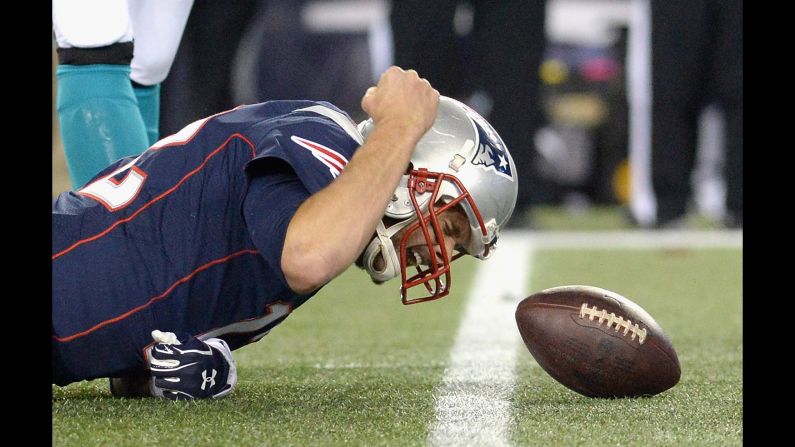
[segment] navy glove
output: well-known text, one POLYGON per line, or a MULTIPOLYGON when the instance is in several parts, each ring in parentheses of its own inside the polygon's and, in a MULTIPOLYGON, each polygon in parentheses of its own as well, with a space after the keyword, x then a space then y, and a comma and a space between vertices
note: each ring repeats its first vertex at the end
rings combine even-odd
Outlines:
POLYGON ((149 349, 148 362, 152 376, 151 391, 153 395, 178 400, 204 398, 220 398, 230 393, 237 382, 236 365, 226 342, 218 338, 210 338, 203 341, 191 336, 180 342, 173 333, 155 330, 151 333, 156 344, 149 349))

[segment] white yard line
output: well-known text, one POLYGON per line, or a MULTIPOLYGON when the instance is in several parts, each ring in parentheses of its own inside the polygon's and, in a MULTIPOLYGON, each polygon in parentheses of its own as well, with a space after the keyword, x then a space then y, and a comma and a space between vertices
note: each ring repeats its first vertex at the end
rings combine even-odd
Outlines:
POLYGON ((436 392, 436 420, 429 434, 429 444, 434 446, 451 445, 482 445, 497 446, 510 445, 510 409, 509 402, 514 386, 514 368, 521 339, 513 316, 518 302, 526 296, 531 254, 530 238, 522 235, 504 235, 491 259, 479 265, 465 311, 441 386, 436 392))
POLYGON ((742 248, 743 242, 743 234, 741 230, 661 230, 657 231, 637 230, 630 231, 600 231, 580 232, 558 231, 505 231, 505 235, 519 236, 524 235, 531 238, 533 247, 538 248, 609 249, 639 249, 660 248, 664 249, 691 248, 742 248))
POLYGON ((522 342, 513 316, 519 301, 529 295, 528 284, 532 267, 531 262, 534 250, 540 248, 581 249, 635 249, 742 248, 742 231, 694 231, 634 231, 570 232, 506 231, 500 238, 496 252, 490 260, 479 264, 461 324, 450 357, 443 382, 436 391, 436 420, 430 431, 428 443, 433 446, 455 445, 460 446, 509 446, 511 413, 509 401, 514 389, 516 360, 522 342))

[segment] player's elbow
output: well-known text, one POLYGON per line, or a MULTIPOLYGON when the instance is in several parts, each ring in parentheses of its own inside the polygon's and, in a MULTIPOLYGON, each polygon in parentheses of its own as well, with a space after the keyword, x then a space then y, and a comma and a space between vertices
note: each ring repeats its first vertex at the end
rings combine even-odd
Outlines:
POLYGON ((309 293, 318 289, 327 283, 334 277, 335 271, 334 266, 323 258, 315 253, 298 250, 285 250, 282 257, 282 269, 289 287, 295 292, 301 294, 309 293))

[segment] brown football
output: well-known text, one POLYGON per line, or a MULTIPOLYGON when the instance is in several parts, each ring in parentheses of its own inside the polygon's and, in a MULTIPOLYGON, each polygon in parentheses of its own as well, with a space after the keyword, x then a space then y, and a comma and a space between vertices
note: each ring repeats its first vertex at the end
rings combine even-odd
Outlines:
POLYGON ((547 289, 526 298, 518 304, 515 315, 519 331, 528 349, 539 365, 557 381, 574 391, 590 397, 627 397, 656 395, 672 387, 680 380, 681 370, 677 355, 669 339, 655 320, 640 306, 619 294, 592 286, 573 285, 547 289))

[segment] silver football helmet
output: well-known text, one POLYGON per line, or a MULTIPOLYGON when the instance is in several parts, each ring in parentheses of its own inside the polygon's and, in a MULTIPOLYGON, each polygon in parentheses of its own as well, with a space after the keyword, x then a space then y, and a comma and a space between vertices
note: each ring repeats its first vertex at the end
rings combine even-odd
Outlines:
MULTIPOLYGON (((402 278, 401 299, 405 305, 441 298, 449 293, 451 283, 450 263, 466 253, 484 260, 493 252, 500 230, 510 218, 516 202, 518 183, 515 165, 503 141, 491 125, 476 112, 461 102, 442 96, 436 118, 430 130, 420 139, 411 158, 410 169, 402 178, 385 212, 385 216, 398 221, 387 228, 381 221, 376 230, 376 236, 366 248, 363 259, 365 268, 374 280, 383 282, 400 274, 402 278), (455 247, 458 253, 448 260, 443 233, 436 218, 443 212, 459 203, 468 216, 471 233, 470 241, 467 247, 455 247), (407 260, 406 241, 415 230, 423 232, 432 260, 429 266, 416 265, 417 273, 410 276, 407 272, 407 260), (423 284, 430 295, 408 298, 408 289, 423 284), (408 226, 397 251, 391 240, 392 235, 408 226), (374 264, 377 254, 382 254, 385 265, 383 269, 376 269, 374 264), (440 260, 431 240, 438 240, 442 247, 440 260), (437 237, 431 237, 432 230, 437 237)), ((375 127, 371 118, 359 124, 358 129, 365 140, 375 127)))

